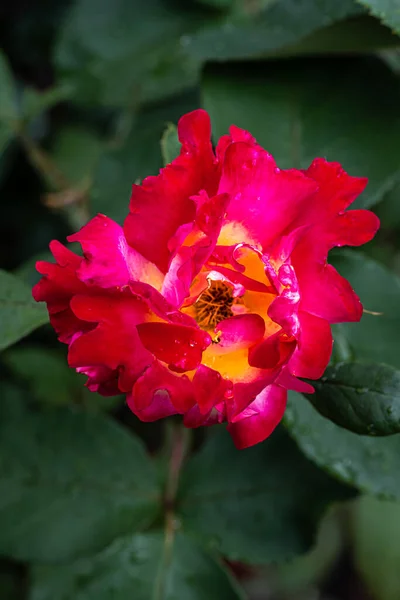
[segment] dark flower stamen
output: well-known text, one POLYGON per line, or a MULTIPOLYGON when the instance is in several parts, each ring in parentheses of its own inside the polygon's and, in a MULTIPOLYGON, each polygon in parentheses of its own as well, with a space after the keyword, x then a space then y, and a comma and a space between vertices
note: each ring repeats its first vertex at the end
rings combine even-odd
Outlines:
POLYGON ((219 281, 214 281, 201 295, 195 305, 196 319, 201 328, 208 329, 214 329, 217 324, 223 320, 233 316, 232 306, 234 302, 233 291, 231 287, 219 281))

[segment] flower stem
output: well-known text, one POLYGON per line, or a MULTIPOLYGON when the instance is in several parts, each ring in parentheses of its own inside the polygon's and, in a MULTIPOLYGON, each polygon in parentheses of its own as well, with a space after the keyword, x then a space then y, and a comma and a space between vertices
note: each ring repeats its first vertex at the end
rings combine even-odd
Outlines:
POLYGON ((188 452, 190 439, 190 430, 180 424, 178 425, 174 424, 172 427, 171 438, 171 450, 168 468, 168 475, 165 490, 164 503, 167 512, 174 509, 176 496, 178 488, 180 473, 183 464, 188 452))
POLYGON ((164 543, 161 561, 155 584, 154 600, 161 600, 165 595, 165 588, 168 569, 173 557, 173 548, 175 533, 179 525, 174 513, 181 469, 186 458, 190 447, 190 435, 191 431, 180 424, 179 425, 173 424, 167 439, 168 446, 171 448, 168 466, 168 474, 165 489, 164 499, 165 515, 164 543))

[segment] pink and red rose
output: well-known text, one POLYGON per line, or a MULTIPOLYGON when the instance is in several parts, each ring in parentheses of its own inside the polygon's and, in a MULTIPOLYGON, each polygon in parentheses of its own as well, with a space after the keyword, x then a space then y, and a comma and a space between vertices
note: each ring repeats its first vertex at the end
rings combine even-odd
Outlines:
POLYGON ((36 267, 43 276, 32 292, 36 301, 46 301, 52 324, 61 341, 69 345, 68 364, 88 377, 88 389, 107 395, 126 393, 129 407, 144 422, 180 413, 187 428, 226 422, 237 448, 254 445, 268 437, 283 417, 288 389, 312 393, 312 386, 298 378, 319 379, 328 364, 332 348, 331 323, 360 320, 363 308, 351 285, 326 261, 329 250, 335 246, 364 244, 372 238, 380 225, 376 215, 366 210, 345 211, 365 187, 368 180, 349 176, 339 165, 317 157, 306 171, 278 169, 274 160, 249 133, 232 125, 229 135, 221 137, 214 152, 210 139, 210 121, 206 111, 197 110, 182 117, 178 126, 181 154, 157 176, 147 177, 140 186, 134 184, 128 213, 123 228, 102 214, 95 217, 68 240, 82 244, 83 257, 78 256, 55 240, 50 245, 56 263, 38 262, 36 267))

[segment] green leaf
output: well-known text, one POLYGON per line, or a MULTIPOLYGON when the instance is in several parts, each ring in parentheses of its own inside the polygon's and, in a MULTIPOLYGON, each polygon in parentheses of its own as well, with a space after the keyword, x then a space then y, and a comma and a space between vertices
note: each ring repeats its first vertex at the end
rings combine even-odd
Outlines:
POLYGON ((175 124, 169 123, 166 128, 162 136, 161 141, 161 150, 163 161, 164 166, 170 163, 179 155, 181 146, 178 137, 177 128, 175 124))
POLYGON ((384 266, 360 253, 352 251, 340 250, 330 261, 344 278, 348 279, 363 303, 364 309, 376 314, 364 313, 360 323, 347 323, 333 326, 334 339, 340 338, 345 341, 349 349, 349 356, 341 358, 346 360, 351 357, 359 360, 376 361, 378 357, 380 361, 391 365, 400 368, 400 316, 399 312, 400 298, 400 279, 388 270, 384 266))
POLYGON ((305 552, 314 541, 315 531, 319 519, 329 503, 349 498, 352 493, 350 488, 343 487, 316 468, 304 458, 290 439, 279 429, 262 444, 240 452, 236 450, 229 435, 225 430, 219 429, 209 440, 199 454, 190 460, 183 473, 179 496, 178 512, 184 530, 202 540, 208 547, 216 549, 229 558, 252 563, 277 562, 305 552))
POLYGON ((97 135, 90 130, 82 127, 74 126, 69 126, 59 130, 52 149, 52 157, 57 166, 68 181, 73 185, 81 184, 90 179, 94 171, 98 161, 104 148, 104 144, 97 135))
POLYGON ((384 60, 393 71, 394 73, 399 74, 400 72, 400 48, 383 50, 380 54, 381 58, 384 60))
POLYGON ((356 0, 371 10, 371 13, 381 20, 394 31, 400 34, 400 5, 398 0, 356 0))
POLYGON ((129 200, 131 193, 132 184, 150 175, 157 175, 163 165, 160 148, 160 139, 167 123, 176 121, 183 113, 195 108, 197 99, 190 95, 181 97, 172 102, 148 109, 138 114, 132 130, 125 143, 122 147, 108 152, 101 157, 95 173, 91 198, 91 207, 92 213, 103 213, 122 224, 128 212, 129 200))
POLYGON ((66 355, 61 352, 37 346, 10 349, 4 354, 4 362, 12 371, 18 381, 25 380, 29 385, 33 395, 39 402, 51 405, 67 405, 76 404, 91 410, 106 410, 118 406, 120 399, 115 397, 105 397, 89 391, 84 385, 86 377, 76 373, 74 369, 69 368, 66 355))
POLYGON ((26 87, 23 92, 21 112, 24 118, 29 121, 36 117, 46 110, 67 99, 72 91, 65 86, 56 86, 40 92, 33 88, 26 87))
POLYGON ((136 600, 213 600, 239 600, 242 595, 225 571, 193 542, 182 534, 177 534, 174 539, 165 539, 161 533, 151 533, 144 535, 139 535, 117 539, 107 548, 96 556, 78 561, 70 565, 55 567, 36 567, 33 571, 33 587, 29 600, 117 600, 125 600, 130 597, 136 600))
MULTIPOLYGON (((250 11, 247 19, 233 20, 222 26, 203 28, 193 35, 187 37, 187 47, 190 53, 197 59, 222 61, 266 55, 273 55, 280 51, 293 45, 315 31, 331 26, 335 23, 365 12, 352 0, 281 0, 268 3, 265 11, 255 11, 253 19, 250 11)), ((293 54, 296 54, 296 48, 293 48, 293 54)))
POLYGON ((63 27, 56 47, 55 60, 62 81, 75 88, 75 100, 80 103, 114 106, 135 107, 144 101, 158 99, 192 87, 198 79, 200 63, 186 52, 186 35, 197 28, 218 20, 217 14, 203 9, 194 3, 184 3, 179 6, 159 0, 116 0, 111 3, 104 0, 79 0, 73 4, 63 27))
POLYGON ((371 594, 374 600, 398 600, 400 588, 400 573, 399 569, 400 559, 400 504, 386 501, 382 501, 369 497, 364 497, 354 506, 353 533, 354 559, 356 568, 371 594))
POLYGON ((44 323, 48 322, 48 316, 44 304, 38 304, 33 300, 31 290, 26 284, 17 277, 5 271, 0 270, 0 351, 16 342, 44 323))
MULTIPOLYGON (((376 208, 376 212, 381 222, 381 227, 387 230, 400 228, 400 181, 392 187, 393 188, 388 191, 383 200, 376 208)), ((399 180, 400 178, 400 172, 399 174, 399 180)))
POLYGON ((344 362, 327 368, 323 377, 316 382, 312 382, 316 392, 307 396, 310 401, 321 414, 335 423, 356 433, 371 435, 388 435, 400 432, 400 371, 384 364, 370 363, 344 362))
POLYGON ((379 201, 386 190, 390 189, 398 177, 400 164, 397 150, 400 133, 400 94, 395 76, 385 65, 376 59, 351 58, 341 59, 329 59, 318 60, 281 61, 261 67, 259 63, 242 67, 213 67, 206 72, 203 84, 204 105, 211 115, 215 139, 226 132, 232 123, 248 130, 274 155, 280 168, 307 167, 316 156, 323 156, 332 161, 339 161, 351 175, 369 177, 369 183, 366 190, 356 202, 358 206, 370 206, 379 201), (376 147, 384 147, 386 152, 376 153, 376 147), (374 86, 370 86, 369 81, 374 81, 374 86))
POLYGON ((354 486, 364 492, 382 496, 392 499, 400 498, 400 472, 398 468, 398 459, 400 452, 400 435, 380 437, 361 436, 340 427, 320 415, 306 399, 300 395, 290 392, 288 406, 285 413, 284 421, 291 435, 296 441, 303 453, 316 464, 344 482, 354 486))
POLYGON ((12 122, 18 118, 18 114, 16 102, 16 91, 14 78, 6 57, 4 53, 0 51, 0 121, 12 122))
MULTIPOLYGON (((72 397, 76 389, 76 381, 78 378, 72 369, 69 369, 65 358, 59 352, 52 350, 39 347, 24 347, 12 349, 6 352, 3 359, 5 364, 12 370, 18 381, 25 380, 30 384, 34 397, 38 400, 49 404, 60 405, 67 405, 72 402, 72 397)), ((81 379, 78 380, 83 383, 81 379)))
POLYGON ((2 394, 0 426, 0 495, 1 499, 0 516, 0 553, 25 561, 56 562, 70 560, 78 556, 99 550, 123 533, 137 531, 148 525, 156 516, 160 506, 155 471, 140 442, 124 429, 105 417, 77 410, 55 409, 36 414, 23 407, 17 391, 2 394))
POLYGON ((389 55, 392 49, 396 50, 399 46, 399 38, 376 19, 367 15, 360 15, 344 21, 337 22, 327 27, 315 31, 293 44, 273 53, 273 56, 280 57, 326 54, 337 54, 343 55, 352 53, 357 54, 380 51, 389 55))
POLYGON ((289 594, 296 594, 295 599, 300 591, 304 593, 299 596, 306 599, 313 597, 312 588, 320 582, 325 581, 335 567, 343 549, 344 543, 342 528, 343 509, 347 511, 348 505, 334 507, 339 510, 329 510, 321 521, 315 544, 308 553, 297 557, 293 560, 276 566, 271 574, 269 581, 274 593, 273 597, 282 598, 287 598, 289 594))
POLYGON ((364 12, 364 9, 351 0, 261 0, 233 3, 232 10, 215 10, 217 4, 220 9, 228 8, 228 0, 206 0, 214 6, 201 6, 206 2, 166 2, 162 0, 117 0, 111 4, 102 0, 101 5, 95 0, 79 0, 73 4, 61 30, 55 53, 55 61, 61 80, 73 88, 75 101, 79 103, 129 107, 133 108, 149 100, 156 100, 190 88, 197 84, 203 62, 207 60, 256 57, 268 53, 272 54, 294 44, 315 31, 364 12))

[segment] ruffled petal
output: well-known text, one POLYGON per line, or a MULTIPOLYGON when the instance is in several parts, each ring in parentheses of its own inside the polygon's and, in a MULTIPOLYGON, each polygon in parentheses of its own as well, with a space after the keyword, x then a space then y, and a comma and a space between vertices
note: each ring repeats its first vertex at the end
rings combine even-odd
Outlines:
POLYGON ((282 419, 286 407, 287 397, 287 393, 285 389, 276 385, 270 385, 264 389, 246 409, 236 417, 234 421, 229 423, 227 428, 230 433, 237 448, 241 449, 252 446, 264 440, 271 434, 282 419))
MULTIPOLYGON (((265 249, 284 232, 302 210, 304 205, 309 201, 310 196, 316 192, 317 184, 312 180, 299 171, 278 169, 272 156, 260 147, 237 141, 226 149, 222 175, 218 192, 231 194, 231 201, 227 211, 227 221, 239 222, 245 226, 251 237, 265 249)), ((244 239, 237 239, 238 244, 244 239)))
POLYGON ((288 338, 282 331, 278 331, 278 332, 268 337, 261 342, 250 349, 249 354, 249 364, 254 367, 262 369, 273 369, 287 362, 287 361, 294 350, 296 345, 296 340, 292 338, 288 338))
POLYGON ((129 286, 130 291, 146 303, 150 310, 154 312, 160 319, 174 323, 191 327, 197 327, 196 321, 191 316, 180 311, 165 299, 164 296, 150 285, 140 282, 131 282, 129 286))
POLYGON ((203 426, 210 426, 223 423, 226 420, 223 408, 224 408, 222 402, 219 406, 214 408, 206 414, 202 413, 198 405, 193 406, 184 416, 183 420, 185 427, 190 428, 195 428, 203 426))
POLYGON ((324 241, 328 250, 334 247, 340 247, 345 245, 354 246, 359 246, 368 242, 375 236, 380 224, 378 217, 370 211, 366 210, 351 210, 335 216, 332 220, 327 222, 321 233, 324 241))
POLYGON ((50 249, 57 262, 56 264, 43 261, 36 262, 36 268, 43 276, 39 282, 34 286, 32 293, 35 300, 46 302, 51 324, 58 335, 59 341, 68 344, 77 333, 81 333, 91 328, 91 326, 77 318, 70 308, 70 301, 73 295, 86 292, 86 286, 76 277, 76 270, 80 266, 82 258, 76 255, 59 242, 54 240, 50 244, 50 249))
POLYGON ((328 251, 334 246, 353 245, 360 245, 369 241, 375 234, 379 226, 379 221, 375 215, 369 211, 363 210, 356 210, 337 215, 323 223, 309 230, 299 242, 291 256, 291 261, 295 270, 300 290, 302 310, 306 311, 325 319, 331 323, 353 321, 359 321, 362 315, 362 304, 347 280, 340 276, 334 268, 326 263, 328 251))
POLYGON ((220 373, 203 365, 200 365, 195 374, 193 380, 193 388, 195 393, 196 403, 200 411, 201 415, 207 415, 217 405, 224 402, 226 392, 232 388, 232 384, 221 376, 220 373))
POLYGON ((298 344, 289 361, 288 366, 289 370, 294 376, 315 379, 317 379, 321 377, 329 362, 332 350, 333 341, 329 323, 325 320, 305 312, 299 311, 298 316, 300 324, 300 330, 298 344))
POLYGON ((33 296, 36 301, 45 301, 57 305, 57 303, 63 304, 66 298, 86 290, 85 286, 79 280, 76 275, 76 270, 81 265, 82 258, 76 255, 59 242, 55 240, 50 243, 50 249, 57 262, 56 264, 45 261, 38 261, 36 264, 37 271, 44 276, 33 288, 33 296))
POLYGON ((219 177, 218 168, 210 141, 211 134, 210 119, 204 110, 197 110, 182 117, 178 124, 178 134, 182 147, 180 155, 169 165, 162 169, 158 176, 144 179, 141 186, 133 185, 130 207, 130 213, 124 222, 124 229, 128 244, 160 269, 164 274, 168 269, 171 253, 167 244, 180 226, 195 220, 196 206, 191 197, 204 190, 211 196, 215 195, 219 177))
POLYGON ((311 394, 315 392, 315 391, 312 385, 297 378, 292 375, 287 367, 284 367, 276 378, 275 383, 288 390, 291 390, 299 393, 306 394, 311 394))
POLYGON ((194 405, 195 401, 193 386, 191 382, 186 375, 180 376, 176 375, 157 361, 155 361, 137 381, 134 386, 131 394, 127 396, 127 402, 130 409, 143 421, 153 421, 173 414, 184 413, 189 410, 194 405))
POLYGON ((109 296, 85 296, 81 295, 74 297, 71 301, 71 307, 74 313, 79 319, 97 324, 94 329, 76 338, 71 344, 69 349, 68 360, 70 367, 76 367, 99 366, 108 368, 112 374, 112 378, 119 377, 118 384, 121 391, 130 391, 134 383, 152 363, 154 359, 153 355, 143 346, 137 331, 136 325, 145 319, 148 312, 147 306, 136 298, 121 295, 109 296))
POLYGON ((92 392, 97 392, 104 396, 113 396, 121 393, 118 386, 118 373, 117 371, 104 366, 92 366, 88 367, 80 367, 76 368, 76 372, 87 375, 88 379, 85 385, 92 392))
POLYGON ((264 370, 255 370, 258 374, 252 381, 235 383, 233 387, 233 393, 228 396, 225 401, 225 407, 228 421, 232 421, 250 405, 251 405, 262 390, 274 382, 279 373, 279 368, 274 369, 264 370))
POLYGON ((356 322, 360 320, 363 312, 363 308, 359 298, 356 294, 347 280, 341 276, 333 266, 326 264, 324 265, 310 266, 309 271, 303 270, 300 275, 301 295, 301 308, 309 313, 326 320, 330 323, 349 322, 356 322))
POLYGON ((318 186, 318 192, 313 197, 307 205, 307 210, 299 216, 299 222, 302 221, 308 224, 317 223, 329 215, 333 215, 344 211, 361 193, 365 188, 368 182, 368 178, 350 176, 342 167, 338 162, 329 162, 323 158, 315 158, 308 169, 304 171, 305 175, 316 182, 318 186))
POLYGON ((289 336, 296 336, 299 330, 298 310, 301 298, 296 272, 292 265, 285 263, 279 268, 276 280, 277 287, 280 288, 280 293, 272 302, 268 309, 268 316, 276 323, 280 325, 289 336))
POLYGON ((190 288, 193 281, 215 248, 225 212, 229 199, 228 195, 220 195, 209 198, 205 191, 192 199, 196 200, 196 216, 192 227, 182 226, 178 233, 184 228, 185 236, 177 246, 176 239, 172 240, 171 248, 176 245, 176 249, 163 282, 162 293, 169 302, 179 307, 190 294, 190 288))
POLYGON ((157 267, 134 250, 128 246, 122 227, 104 215, 100 214, 91 220, 76 233, 68 237, 69 242, 80 242, 85 257, 77 271, 78 278, 83 282, 89 285, 96 285, 103 288, 121 287, 128 284, 130 280, 138 280, 144 283, 150 283, 157 289, 161 288, 163 276, 157 267))

